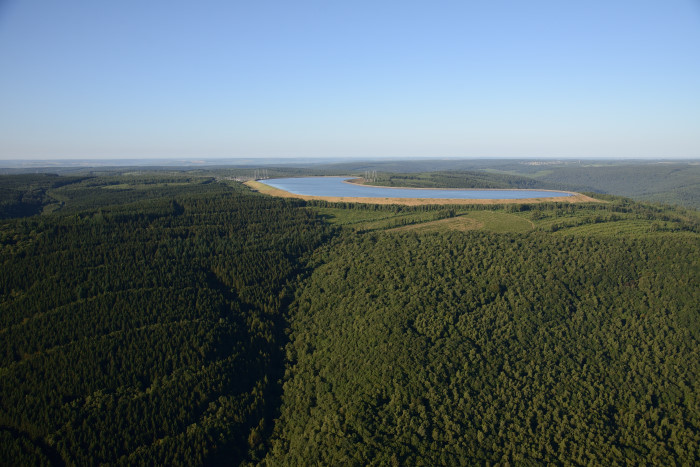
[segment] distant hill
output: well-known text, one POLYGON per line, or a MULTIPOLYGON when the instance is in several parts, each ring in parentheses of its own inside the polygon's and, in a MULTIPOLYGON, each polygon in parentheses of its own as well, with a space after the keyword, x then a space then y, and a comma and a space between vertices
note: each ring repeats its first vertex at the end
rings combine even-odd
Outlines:
POLYGON ((529 188, 562 189, 580 192, 594 192, 625 196, 635 199, 700 209, 700 162, 618 161, 571 161, 475 160, 471 161, 420 161, 344 164, 323 167, 327 170, 341 168, 359 175, 364 171, 377 171, 378 178, 375 184, 390 186, 476 188, 529 188))
POLYGON ((557 167, 547 174, 537 178, 539 181, 566 185, 574 188, 578 191, 592 191, 620 195, 637 199, 669 204, 676 204, 688 207, 700 208, 700 164, 686 163, 646 163, 605 166, 557 167))

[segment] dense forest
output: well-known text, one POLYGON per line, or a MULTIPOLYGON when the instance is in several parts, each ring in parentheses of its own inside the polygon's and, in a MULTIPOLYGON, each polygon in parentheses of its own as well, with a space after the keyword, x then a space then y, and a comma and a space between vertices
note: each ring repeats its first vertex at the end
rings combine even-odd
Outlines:
MULTIPOLYGON (((139 464, 236 465, 463 465, 494 463, 647 464, 692 464, 700 461, 700 217, 696 211, 642 203, 614 196, 598 196, 602 203, 447 206, 380 206, 280 199, 257 194, 223 174, 164 172, 111 175, 25 175, 0 177, 0 205, 5 206, 0 224, 0 460, 6 465, 139 464)), ((519 178, 505 174, 488 180, 519 184, 519 178)))
POLYGON ((700 381, 698 353, 698 260, 700 253, 697 237, 687 237, 672 243, 662 239, 610 239, 555 236, 541 233, 526 235, 468 233, 366 235, 347 238, 316 253, 314 274, 300 288, 293 306, 291 343, 286 350, 290 365, 285 379, 282 414, 274 435, 270 463, 445 465, 480 462, 659 463, 697 460, 700 453, 700 381))
POLYGON ((297 259, 323 242, 328 230, 312 212, 301 208, 298 202, 250 195, 244 188, 204 180, 173 186, 170 180, 140 180, 90 179, 54 190, 51 194, 66 201, 66 213, 4 221, 0 228, 0 260, 3 272, 0 284, 0 434, 0 459, 17 466, 46 463, 89 465, 108 462, 124 464, 205 464, 222 458, 236 463, 245 458, 256 459, 263 435, 270 428, 283 356, 280 350, 285 338, 281 310, 292 295, 288 285, 301 271, 297 259))

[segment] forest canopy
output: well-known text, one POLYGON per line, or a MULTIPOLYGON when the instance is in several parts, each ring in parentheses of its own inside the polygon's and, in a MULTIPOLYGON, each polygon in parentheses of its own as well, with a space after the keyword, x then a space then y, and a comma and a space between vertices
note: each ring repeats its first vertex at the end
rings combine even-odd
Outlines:
MULTIPOLYGON (((700 218, 698 211, 638 202, 612 195, 595 195, 604 202, 587 204, 542 203, 535 205, 386 206, 315 202, 268 197, 216 173, 145 173, 56 176, 30 175, 0 177, 0 267, 0 459, 11 465, 119 464, 260 465, 469 465, 477 463, 690 464, 700 461, 700 315, 700 218)), ((522 183, 520 178, 503 175, 482 182, 522 183)))

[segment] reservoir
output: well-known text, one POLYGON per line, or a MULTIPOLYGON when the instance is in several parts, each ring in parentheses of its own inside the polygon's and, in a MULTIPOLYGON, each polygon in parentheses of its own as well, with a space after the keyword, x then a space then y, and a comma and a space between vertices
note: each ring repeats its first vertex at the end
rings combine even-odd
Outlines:
POLYGON ((328 197, 392 198, 449 199, 500 200, 565 197, 573 196, 572 193, 542 190, 506 189, 447 189, 382 187, 362 185, 347 182, 345 181, 357 177, 296 177, 261 180, 257 182, 298 195, 328 197))

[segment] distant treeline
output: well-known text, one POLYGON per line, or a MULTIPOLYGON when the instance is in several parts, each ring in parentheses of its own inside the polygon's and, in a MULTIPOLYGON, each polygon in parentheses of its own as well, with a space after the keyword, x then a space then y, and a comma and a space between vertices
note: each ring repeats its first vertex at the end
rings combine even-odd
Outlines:
POLYGON ((457 171, 453 172, 438 172, 411 174, 380 173, 369 183, 375 185, 393 187, 434 188, 465 188, 488 189, 531 189, 554 188, 553 183, 546 183, 527 177, 471 171, 457 171))

